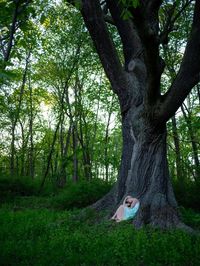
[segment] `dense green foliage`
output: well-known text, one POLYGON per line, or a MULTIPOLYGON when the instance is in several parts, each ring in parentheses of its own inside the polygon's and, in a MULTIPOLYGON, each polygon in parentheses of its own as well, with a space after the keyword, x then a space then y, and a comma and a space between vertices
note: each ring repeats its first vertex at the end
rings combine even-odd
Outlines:
POLYGON ((191 208, 195 210, 200 211, 200 207, 199 205, 200 199, 200 195, 199 190, 200 192, 200 186, 192 182, 187 182, 189 183, 184 184, 184 186, 180 185, 178 182, 174 182, 174 189, 175 195, 179 204, 179 205, 183 206, 187 208, 191 208))
POLYGON ((8 177, 0 177, 0 188, 1 192, 0 199, 0 204, 8 203, 9 202, 18 205, 19 202, 21 207, 34 207, 35 203, 37 208, 42 207, 60 209, 65 209, 82 208, 87 206, 93 203, 107 193, 110 189, 112 184, 98 179, 94 179, 89 182, 83 180, 76 183, 71 182, 67 184, 66 188, 59 188, 54 184, 50 182, 46 184, 43 190, 39 193, 40 184, 37 179, 33 181, 29 178, 20 178, 16 177, 12 178, 8 177), (50 198, 45 198, 48 196, 50 198))

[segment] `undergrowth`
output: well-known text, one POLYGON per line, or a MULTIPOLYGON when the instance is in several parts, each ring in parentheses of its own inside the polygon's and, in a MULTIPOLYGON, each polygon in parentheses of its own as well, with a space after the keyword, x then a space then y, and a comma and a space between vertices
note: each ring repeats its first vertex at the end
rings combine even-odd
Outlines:
MULTIPOLYGON (((185 265, 198 266, 200 259, 200 236, 188 234, 180 230, 175 230, 163 231, 147 227, 136 231, 130 221, 125 221, 120 223, 116 223, 112 221, 107 221, 102 222, 102 217, 106 214, 83 208, 95 201, 109 190, 111 185, 98 180, 94 180, 89 183, 82 181, 75 185, 72 183, 67 187, 61 190, 56 191, 50 186, 43 190, 43 194, 39 196, 36 193, 38 186, 37 184, 33 189, 26 184, 21 186, 19 184, 13 187, 10 183, 2 185, 3 181, 0 181, 0 186, 4 188, 5 196, 1 196, 0 223, 0 265, 7 266, 12 265, 29 266, 60 266, 93 265, 162 266, 176 266, 185 265), (10 198, 5 195, 10 185, 10 198), (25 195, 21 191, 26 191, 25 195)), ((180 210, 182 214, 184 222, 196 229, 200 230, 200 214, 192 210, 181 207, 180 210)))
POLYGON ((143 265, 191 265, 198 266, 200 259, 200 237, 188 234, 178 230, 173 230, 164 232, 159 230, 154 230, 148 227, 138 231, 135 230, 130 222, 122 222, 119 224, 109 221, 104 222, 99 224, 95 222, 97 218, 98 214, 91 210, 87 210, 84 216, 78 215, 81 210, 67 211, 56 211, 45 209, 31 209, 15 210, 12 205, 2 205, 0 212, 1 229, 0 232, 0 244, 1 248, 0 257, 0 265, 46 265, 50 266, 61 265, 143 265))

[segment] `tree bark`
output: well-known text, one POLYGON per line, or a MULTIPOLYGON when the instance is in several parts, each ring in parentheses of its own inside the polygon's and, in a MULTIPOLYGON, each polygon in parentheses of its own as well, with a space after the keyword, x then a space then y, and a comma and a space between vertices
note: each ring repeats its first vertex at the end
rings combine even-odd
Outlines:
POLYGON ((10 175, 12 176, 14 175, 15 167, 15 125, 12 124, 11 131, 11 149, 10 164, 10 175))
POLYGON ((58 131, 60 126, 61 118, 62 114, 60 114, 58 122, 56 128, 54 132, 52 143, 51 145, 49 155, 48 153, 47 164, 46 169, 40 185, 39 192, 39 194, 44 186, 47 176, 49 172, 49 170, 51 166, 52 156, 54 151, 54 147, 56 142, 57 134, 58 131))
POLYGON ((33 94, 32 87, 30 83, 30 76, 29 79, 29 92, 30 108, 29 125, 30 144, 29 157, 29 173, 31 178, 33 179, 34 177, 34 169, 35 171, 34 162, 34 150, 33 133, 33 94))
POLYGON ((175 148, 176 164, 176 171, 177 179, 180 185, 184 184, 184 176, 182 172, 181 154, 180 149, 180 144, 178 135, 178 131, 177 127, 176 118, 174 115, 172 118, 172 127, 173 137, 175 148))
POLYGON ((73 181, 76 182, 78 181, 78 160, 77 155, 78 141, 77 130, 77 126, 76 121, 73 126, 72 132, 73 148, 73 181))
POLYGON ((70 144, 70 139, 72 132, 72 125, 70 124, 67 134, 66 138, 66 142, 63 148, 64 148, 62 153, 61 162, 60 176, 59 180, 58 185, 62 187, 66 184, 67 175, 66 171, 67 157, 68 152, 70 144))
POLYGON ((88 127, 85 119, 85 115, 83 110, 81 107, 81 111, 79 120, 80 128, 79 126, 80 132, 80 133, 81 134, 77 135, 79 139, 80 144, 81 144, 83 156, 83 165, 84 169, 85 179, 89 181, 90 179, 91 181, 92 175, 91 170, 92 168, 90 156, 89 141, 88 131, 88 127), (84 137, 83 130, 82 119, 84 123, 85 135, 85 140, 84 137))
POLYGON ((105 139, 105 148, 104 153, 105 169, 105 179, 108 183, 109 177, 109 163, 108 152, 109 136, 109 129, 111 116, 113 109, 112 111, 114 97, 113 95, 111 102, 111 103, 108 114, 108 118, 106 126, 105 139))
POLYGON ((200 85, 198 84, 197 83, 196 90, 197 88, 197 92, 199 103, 200 106, 200 85))
POLYGON ((15 5, 13 13, 12 22, 9 33, 9 41, 8 41, 6 49, 4 55, 4 62, 7 62, 9 59, 11 51, 11 49, 13 45, 14 33, 15 35, 16 27, 17 20, 19 5, 20 7, 20 3, 19 1, 15 1, 15 5))

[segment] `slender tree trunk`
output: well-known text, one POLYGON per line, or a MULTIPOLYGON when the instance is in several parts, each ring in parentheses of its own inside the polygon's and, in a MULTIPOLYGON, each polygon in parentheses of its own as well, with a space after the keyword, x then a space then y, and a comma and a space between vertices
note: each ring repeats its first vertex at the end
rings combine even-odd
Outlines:
POLYGON ((79 140, 82 148, 83 158, 83 162, 84 172, 86 180, 91 180, 92 176, 91 169, 92 168, 90 154, 90 146, 88 132, 88 127, 85 119, 84 112, 82 109, 79 117, 80 131, 80 135, 78 135, 79 140), (85 141, 84 139, 83 128, 82 119, 84 123, 84 125, 85 141))
POLYGON ((59 133, 60 139, 60 156, 61 160, 60 171, 59 175, 57 177, 57 182, 58 186, 64 186, 65 182, 66 182, 65 169, 63 166, 64 156, 64 124, 63 126, 64 122, 64 112, 63 115, 61 119, 60 130, 60 135, 59 133))
POLYGON ((25 155, 25 141, 24 130, 23 125, 21 121, 19 121, 21 128, 22 136, 22 140, 21 155, 21 168, 20 172, 21 176, 24 176, 24 171, 25 155))
POLYGON ((67 174, 66 172, 67 156, 70 144, 70 139, 72 132, 72 126, 71 124, 67 133, 66 140, 66 141, 62 155, 61 162, 61 168, 60 173, 59 186, 63 187, 66 183, 67 174))
POLYGON ((27 146, 28 141, 28 137, 29 136, 25 137, 24 128, 23 124, 21 120, 19 120, 20 128, 21 126, 21 130, 22 136, 21 134, 22 141, 21 154, 20 159, 21 157, 21 164, 20 175, 23 176, 25 175, 25 158, 27 146))
POLYGON ((15 167, 15 127, 16 126, 12 125, 11 132, 11 150, 10 165, 10 175, 12 176, 14 175, 15 167))
POLYGON ((173 137, 175 148, 176 164, 176 171, 177 179, 180 185, 182 185, 184 182, 184 176, 182 172, 181 155, 180 149, 180 145, 179 141, 177 125, 176 121, 176 117, 174 115, 172 118, 172 127, 173 137))
POLYGON ((39 192, 41 192, 42 189, 44 185, 46 179, 49 172, 49 170, 51 166, 52 155, 53 155, 55 143, 56 143, 57 133, 58 132, 61 120, 61 116, 60 114, 59 120, 56 127, 54 134, 53 139, 50 150, 47 161, 47 164, 45 172, 40 186, 39 192))
MULTIPOLYGON (((95 143, 96 141, 97 130, 98 122, 99 111, 100 105, 100 100, 101 84, 100 86, 101 82, 99 85, 98 92, 98 99, 96 112, 94 124, 94 130, 92 136, 90 136, 90 143, 95 143)), ((93 146, 95 145, 92 145, 92 148, 90 154, 91 162, 93 162, 94 153, 94 149, 93 146)), ((95 149, 97 148, 96 146, 95 149)), ((95 171, 96 174, 96 169, 95 171)), ((94 167, 96 168, 96 166, 94 167)), ((96 162, 95 163, 96 165, 96 162)))
POLYGON ((4 56, 4 60, 6 63, 9 59, 11 51, 13 44, 14 35, 16 30, 16 25, 17 21, 18 11, 20 5, 20 1, 18 0, 14 2, 15 5, 13 13, 12 22, 9 33, 9 38, 6 49, 4 51, 4 47, 2 45, 2 49, 4 56))
POLYGON ((63 115, 61 119, 60 130, 60 154, 61 158, 63 158, 64 148, 64 131, 63 133, 64 125, 63 127, 64 119, 64 112, 63 115))
POLYGON ((19 157, 17 153, 16 156, 16 175, 19 176, 19 157))
POLYGON ((73 125, 72 135, 73 143, 73 181, 76 182, 78 181, 78 163, 77 152, 78 142, 77 129, 76 125, 77 124, 73 125))
POLYGON ((187 115, 185 110, 182 104, 181 108, 183 115, 187 124, 189 134, 191 142, 193 152, 193 156, 195 165, 196 178, 195 179, 196 182, 199 182, 200 170, 200 165, 198 155, 198 150, 195 138, 195 134, 194 134, 191 122, 191 118, 189 116, 189 112, 188 114, 188 115, 187 115))
POLYGON ((105 148, 104 152, 105 168, 105 179, 108 183, 109 177, 109 167, 108 152, 109 136, 109 128, 111 116, 112 113, 113 101, 114 96, 113 95, 111 102, 110 108, 108 114, 108 119, 106 127, 105 138, 105 148))
POLYGON ((34 177, 34 151, 33 134, 33 98, 32 87, 30 83, 30 77, 29 80, 29 89, 30 105, 30 109, 29 126, 30 143, 29 158, 29 173, 31 178, 33 179, 34 177))
POLYGON ((199 103, 200 106, 200 85, 198 83, 196 87, 197 88, 197 92, 199 103))
POLYGON ((54 171, 53 169, 54 173, 54 175, 56 175, 57 177, 58 171, 58 162, 59 154, 57 149, 54 161, 53 167, 54 171))
POLYGON ((14 173, 14 167, 15 161, 14 163, 15 157, 15 130, 17 123, 19 119, 21 107, 22 102, 23 98, 24 90, 26 82, 28 68, 29 60, 31 53, 31 51, 29 51, 26 58, 26 62, 25 69, 23 74, 22 85, 21 84, 19 99, 18 104, 16 108, 16 113, 15 113, 13 118, 13 115, 11 121, 12 119, 11 137, 11 150, 10 167, 10 171, 11 177, 14 173))

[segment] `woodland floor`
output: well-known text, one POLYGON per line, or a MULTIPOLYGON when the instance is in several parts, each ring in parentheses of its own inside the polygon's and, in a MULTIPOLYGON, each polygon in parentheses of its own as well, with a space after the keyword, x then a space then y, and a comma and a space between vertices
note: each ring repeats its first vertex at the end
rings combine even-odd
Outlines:
MULTIPOLYGON (((87 210, 84 215, 80 215, 82 209, 62 210, 51 203, 56 202, 58 198, 51 196, 45 196, 41 197, 33 196, 18 196, 9 201, 1 203, 0 216, 0 265, 8 266, 9 265, 46 265, 50 266, 61 265, 149 265, 192 265, 196 266, 200 265, 200 236, 190 235, 179 230, 166 231, 154 230, 148 227, 138 231, 135 230, 130 221, 122 222, 118 224, 110 221, 99 223, 100 214, 90 210, 87 210)), ((200 229, 200 213, 197 213, 190 209, 181 208, 184 222, 196 229, 200 229)))

